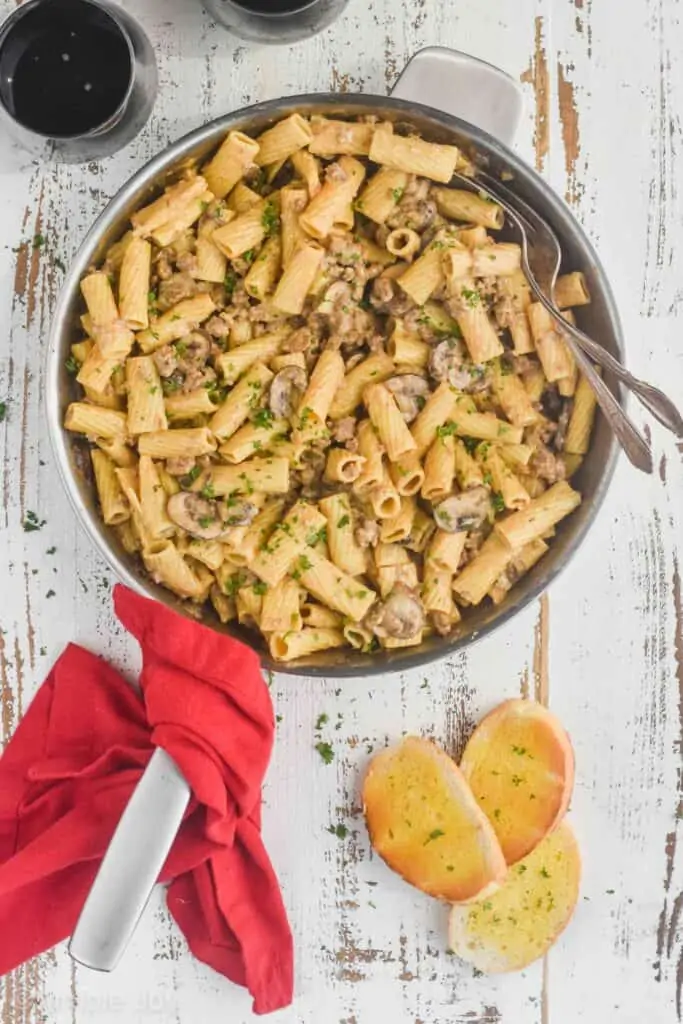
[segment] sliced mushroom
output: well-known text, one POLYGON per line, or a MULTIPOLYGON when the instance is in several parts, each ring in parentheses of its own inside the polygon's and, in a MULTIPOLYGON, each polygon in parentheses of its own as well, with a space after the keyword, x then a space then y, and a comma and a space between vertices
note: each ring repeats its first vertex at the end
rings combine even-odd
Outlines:
POLYGON ((369 300, 372 307, 378 312, 391 314, 395 316, 401 316, 413 307, 414 301, 390 278, 382 275, 375 278, 371 286, 369 300))
POLYGON ((464 347, 460 341, 454 338, 448 338, 437 345, 433 348, 430 356, 429 369, 432 376, 436 379, 442 381, 447 380, 455 389, 468 393, 473 393, 485 389, 488 385, 488 372, 486 367, 475 364, 467 358, 464 347))
POLYGON ((434 518, 438 526, 445 531, 453 533, 475 530, 486 520, 491 508, 491 503, 488 490, 482 486, 477 486, 446 499, 434 508, 434 518))
POLYGON ((393 395, 405 422, 410 423, 416 419, 430 392, 429 384, 424 378, 417 374, 404 374, 385 380, 385 386, 393 395))
POLYGON ((231 498, 226 501, 219 502, 218 507, 219 514, 223 527, 231 528, 241 526, 250 525, 259 512, 258 506, 251 502, 247 501, 237 500, 231 498))
POLYGON ((274 415, 279 418, 288 418, 293 415, 298 406, 307 386, 307 374, 303 368, 296 366, 288 366, 276 374, 271 383, 269 397, 269 406, 274 415))
POLYGON ((322 301, 317 308, 318 313, 329 315, 337 308, 342 306, 351 304, 353 300, 351 284, 347 282, 339 280, 330 285, 326 290, 322 301))
POLYGON ((365 623, 378 637, 390 637, 398 639, 408 639, 417 635, 424 626, 425 614, 422 604, 415 590, 397 581, 385 601, 376 603, 366 617, 365 623))
POLYGON ((167 503, 166 510, 169 517, 179 526, 189 534, 200 539, 209 540, 215 539, 223 532, 224 528, 217 501, 204 498, 197 493, 181 491, 171 496, 167 503))

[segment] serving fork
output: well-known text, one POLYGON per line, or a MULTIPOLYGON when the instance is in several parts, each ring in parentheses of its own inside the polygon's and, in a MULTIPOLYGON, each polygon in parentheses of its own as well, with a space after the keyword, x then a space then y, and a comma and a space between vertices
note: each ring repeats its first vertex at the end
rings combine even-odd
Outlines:
POLYGON ((650 444, 630 419, 595 367, 594 362, 611 373, 632 392, 659 422, 678 437, 683 437, 683 418, 673 402, 659 389, 635 377, 606 349, 564 318, 553 297, 562 257, 560 244, 553 230, 542 217, 504 184, 478 168, 473 178, 456 172, 453 176, 470 190, 476 189, 500 205, 520 236, 522 267, 534 294, 553 319, 582 372, 592 387, 599 405, 613 432, 631 463, 643 472, 653 473, 653 459, 650 444))

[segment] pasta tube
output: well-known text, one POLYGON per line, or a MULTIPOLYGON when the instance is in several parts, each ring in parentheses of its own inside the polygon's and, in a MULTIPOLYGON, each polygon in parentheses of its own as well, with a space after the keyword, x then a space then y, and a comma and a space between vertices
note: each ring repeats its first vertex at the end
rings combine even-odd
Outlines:
POLYGON ((542 537, 553 527, 577 507, 581 501, 581 495, 565 481, 560 481, 552 486, 539 497, 532 500, 524 509, 496 522, 494 529, 498 537, 507 544, 509 550, 516 551, 537 538, 542 537))
POLYGON ((118 525, 130 518, 130 507, 116 476, 114 464, 102 450, 94 449, 90 452, 103 521, 108 525, 118 525))
POLYGON ((340 570, 353 576, 363 575, 366 570, 366 551, 358 545, 354 535, 354 517, 348 495, 342 491, 321 499, 319 505, 327 521, 327 537, 332 561, 340 570))

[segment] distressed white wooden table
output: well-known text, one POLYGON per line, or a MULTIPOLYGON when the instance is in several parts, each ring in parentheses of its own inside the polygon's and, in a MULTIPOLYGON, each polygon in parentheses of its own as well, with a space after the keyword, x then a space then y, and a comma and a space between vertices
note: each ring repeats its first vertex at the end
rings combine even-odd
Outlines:
MULTIPOLYGON (((683 467, 674 442, 655 427, 658 472, 648 480, 621 462, 604 509, 580 553, 547 598, 468 653, 405 675, 338 683, 275 677, 271 686, 281 723, 265 795, 265 834, 282 882, 297 948, 296 1003, 273 1018, 287 1024, 372 1024, 378 1019, 404 1024, 568 1024, 605 1022, 663 1024, 681 1019, 683 975, 683 862, 677 852, 683 803, 683 613, 676 545, 682 529, 683 467), (455 752, 479 715, 500 699, 521 693, 549 700, 572 734, 579 766, 571 814, 584 851, 585 873, 579 907, 569 930, 545 960, 517 976, 479 977, 445 953, 446 909, 399 882, 370 852, 358 805, 358 776, 372 747, 409 730, 429 732, 455 752), (323 711, 330 717, 322 736, 334 745, 335 760, 327 767, 314 749, 316 720, 323 711), (340 822, 349 830, 341 840, 327 830, 340 822)), ((662 383, 683 406, 683 211, 680 191, 683 102, 683 39, 680 0, 632 0, 619 4, 586 0, 351 0, 347 15, 325 34, 289 50, 245 47, 211 23, 192 0, 126 0, 126 6, 144 21, 159 54, 160 92, 153 118, 139 138, 114 159, 78 168, 39 166, 3 141, 0 145, 0 401, 7 401, 7 419, 0 427, 3 466, 0 529, 0 738, 8 739, 41 680, 66 641, 75 638, 134 674, 138 655, 110 612, 111 576, 80 530, 60 487, 44 426, 42 369, 51 308, 66 265, 95 215, 131 173, 170 141, 219 113, 258 100, 315 89, 385 93, 415 49, 437 43, 461 48, 500 66, 524 82, 528 101, 521 143, 524 153, 571 204, 602 253, 623 314, 631 369, 662 383), (46 524, 28 533, 21 526, 31 512, 46 524)), ((61 947, 0 980, 1 1024, 241 1023, 252 1020, 248 996, 191 958, 158 893, 117 973, 106 977, 75 968, 61 947)), ((0 0, 0 12, 10 12, 13 0, 0 0)))

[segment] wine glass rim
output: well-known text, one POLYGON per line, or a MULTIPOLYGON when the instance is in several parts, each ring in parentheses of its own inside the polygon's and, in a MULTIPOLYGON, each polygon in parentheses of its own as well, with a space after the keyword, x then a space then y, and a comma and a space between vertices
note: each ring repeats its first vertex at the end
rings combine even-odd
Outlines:
MULTIPOLYGON (((125 92, 115 110, 97 125, 85 132, 69 133, 63 134, 38 130, 22 121, 8 109, 0 93, 0 105, 8 117, 26 131, 37 137, 57 141, 75 141, 101 135, 115 125, 119 120, 129 101, 134 86, 135 74, 135 52, 130 34, 112 6, 101 0, 67 0, 71 4, 76 5, 80 4, 95 8, 113 24, 126 45, 129 59, 129 74, 125 92)), ((0 23, 0 55, 8 38, 23 18, 32 11, 44 5, 55 6, 55 0, 26 0, 0 23)))
POLYGON ((250 9, 243 0, 227 0, 231 5, 255 18, 259 18, 271 20, 278 20, 288 18, 304 12, 319 2, 319 0, 305 0, 294 9, 283 11, 266 11, 250 9))

